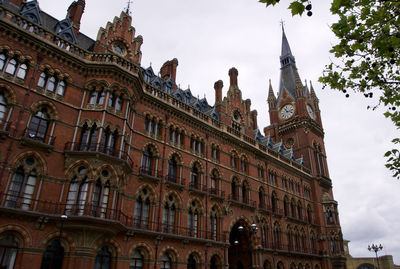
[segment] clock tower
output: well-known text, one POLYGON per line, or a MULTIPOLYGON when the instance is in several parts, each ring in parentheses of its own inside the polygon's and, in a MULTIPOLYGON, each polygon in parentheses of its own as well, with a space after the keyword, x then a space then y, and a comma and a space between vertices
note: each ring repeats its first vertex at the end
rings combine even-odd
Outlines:
MULTIPOLYGON (((317 220, 321 225, 319 229, 320 244, 323 249, 328 249, 332 252, 334 246, 331 239, 338 236, 342 237, 337 208, 337 202, 334 200, 332 190, 332 182, 329 175, 326 158, 326 153, 324 143, 324 132, 322 124, 318 98, 311 83, 302 83, 296 64, 295 58, 292 53, 285 33, 282 27, 282 46, 280 60, 280 83, 278 93, 276 97, 270 81, 268 99, 270 122, 270 126, 263 129, 266 136, 270 136, 275 142, 283 142, 284 146, 293 150, 295 159, 302 158, 305 167, 309 169, 311 177, 308 180, 312 189, 311 192, 311 199, 315 201, 314 210, 317 220)), ((326 264, 331 264, 333 268, 343 268, 344 264, 343 257, 334 255, 325 260, 326 264)))
POLYGON ((280 60, 281 67, 279 91, 276 98, 270 81, 268 98, 270 122, 270 125, 263 130, 266 136, 270 135, 275 141, 282 141, 286 148, 292 148, 296 158, 303 158, 306 167, 309 168, 312 174, 329 178, 326 162, 324 145, 323 141, 324 135, 319 107, 319 102, 311 82, 307 85, 302 83, 296 64, 295 58, 292 53, 285 33, 282 27, 282 46, 280 60))

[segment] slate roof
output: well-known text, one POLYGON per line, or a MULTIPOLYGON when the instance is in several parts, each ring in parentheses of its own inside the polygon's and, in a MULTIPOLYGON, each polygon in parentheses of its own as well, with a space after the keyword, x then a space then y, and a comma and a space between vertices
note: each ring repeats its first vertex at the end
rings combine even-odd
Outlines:
POLYGON ((58 35, 63 38, 79 46, 80 47, 89 51, 92 50, 95 43, 95 41, 89 37, 79 32, 77 36, 74 35, 71 25, 68 18, 66 18, 60 21, 45 12, 40 9, 40 6, 37 0, 33 0, 28 2, 23 3, 19 8, 12 3, 7 0, 1 0, 0 4, 14 12, 39 25, 48 31, 58 35))
POLYGON ((219 121, 219 116, 215 108, 209 105, 207 100, 205 97, 201 99, 197 97, 193 96, 189 88, 185 90, 178 87, 176 90, 174 90, 175 84, 170 78, 167 80, 162 79, 161 77, 155 74, 151 66, 146 69, 142 68, 142 72, 145 81, 153 86, 158 89, 166 93, 171 95, 177 99, 189 105, 203 113, 219 121))

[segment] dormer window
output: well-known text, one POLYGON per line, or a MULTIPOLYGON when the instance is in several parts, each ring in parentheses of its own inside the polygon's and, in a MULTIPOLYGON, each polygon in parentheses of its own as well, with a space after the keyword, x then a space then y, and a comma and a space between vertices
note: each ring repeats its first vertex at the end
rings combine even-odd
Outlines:
POLYGON ((113 45, 115 46, 113 47, 115 52, 119 54, 122 54, 123 51, 121 47, 117 45, 113 45))

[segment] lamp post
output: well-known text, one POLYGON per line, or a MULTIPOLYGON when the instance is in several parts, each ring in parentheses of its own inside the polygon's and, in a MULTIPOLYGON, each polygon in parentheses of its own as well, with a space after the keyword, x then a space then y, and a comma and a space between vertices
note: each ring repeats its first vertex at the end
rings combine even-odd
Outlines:
MULTIPOLYGON (((251 268, 253 268, 253 264, 252 247, 252 235, 257 233, 258 229, 257 225, 254 223, 253 223, 250 225, 251 229, 249 232, 250 249, 251 264, 251 268)), ((238 228, 239 233, 240 232, 244 231, 244 228, 241 224, 238 228)), ((237 239, 234 243, 236 244, 237 239)))
POLYGON ((62 215, 61 216, 61 221, 59 235, 59 239, 61 245, 62 232, 63 228, 64 221, 65 222, 67 220, 68 216, 64 214, 62 215))
POLYGON ((378 269, 380 269, 379 261, 377 253, 383 249, 383 247, 380 243, 379 246, 377 245, 372 244, 371 247, 369 244, 368 246, 368 250, 370 251, 374 251, 375 253, 378 266, 378 269))

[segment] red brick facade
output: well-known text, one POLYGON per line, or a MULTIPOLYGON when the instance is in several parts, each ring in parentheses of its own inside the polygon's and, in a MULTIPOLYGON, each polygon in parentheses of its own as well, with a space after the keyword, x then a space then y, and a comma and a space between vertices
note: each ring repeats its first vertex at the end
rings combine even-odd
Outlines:
POLYGON ((211 107, 205 99, 197 99, 179 88, 175 82, 178 62, 175 58, 163 65, 160 77, 140 66, 142 37, 136 35, 129 16, 124 12, 99 30, 96 42, 78 33, 85 2, 80 0, 73 3, 68 11, 69 16, 61 22, 52 22, 35 1, 25 3, 15 0, 0 3, 0 239, 1 265, 5 268, 178 268, 238 268, 321 269, 344 268, 343 244, 336 203, 333 198, 324 152, 323 133, 317 98, 313 90, 296 80, 297 93, 293 94, 283 88, 276 99, 271 88, 269 97, 271 125, 265 128, 263 136, 257 129, 257 111, 251 109, 251 100, 243 100, 238 84, 238 72, 234 67, 229 71, 230 83, 227 97, 222 96, 222 80, 215 83, 216 103, 211 107))

